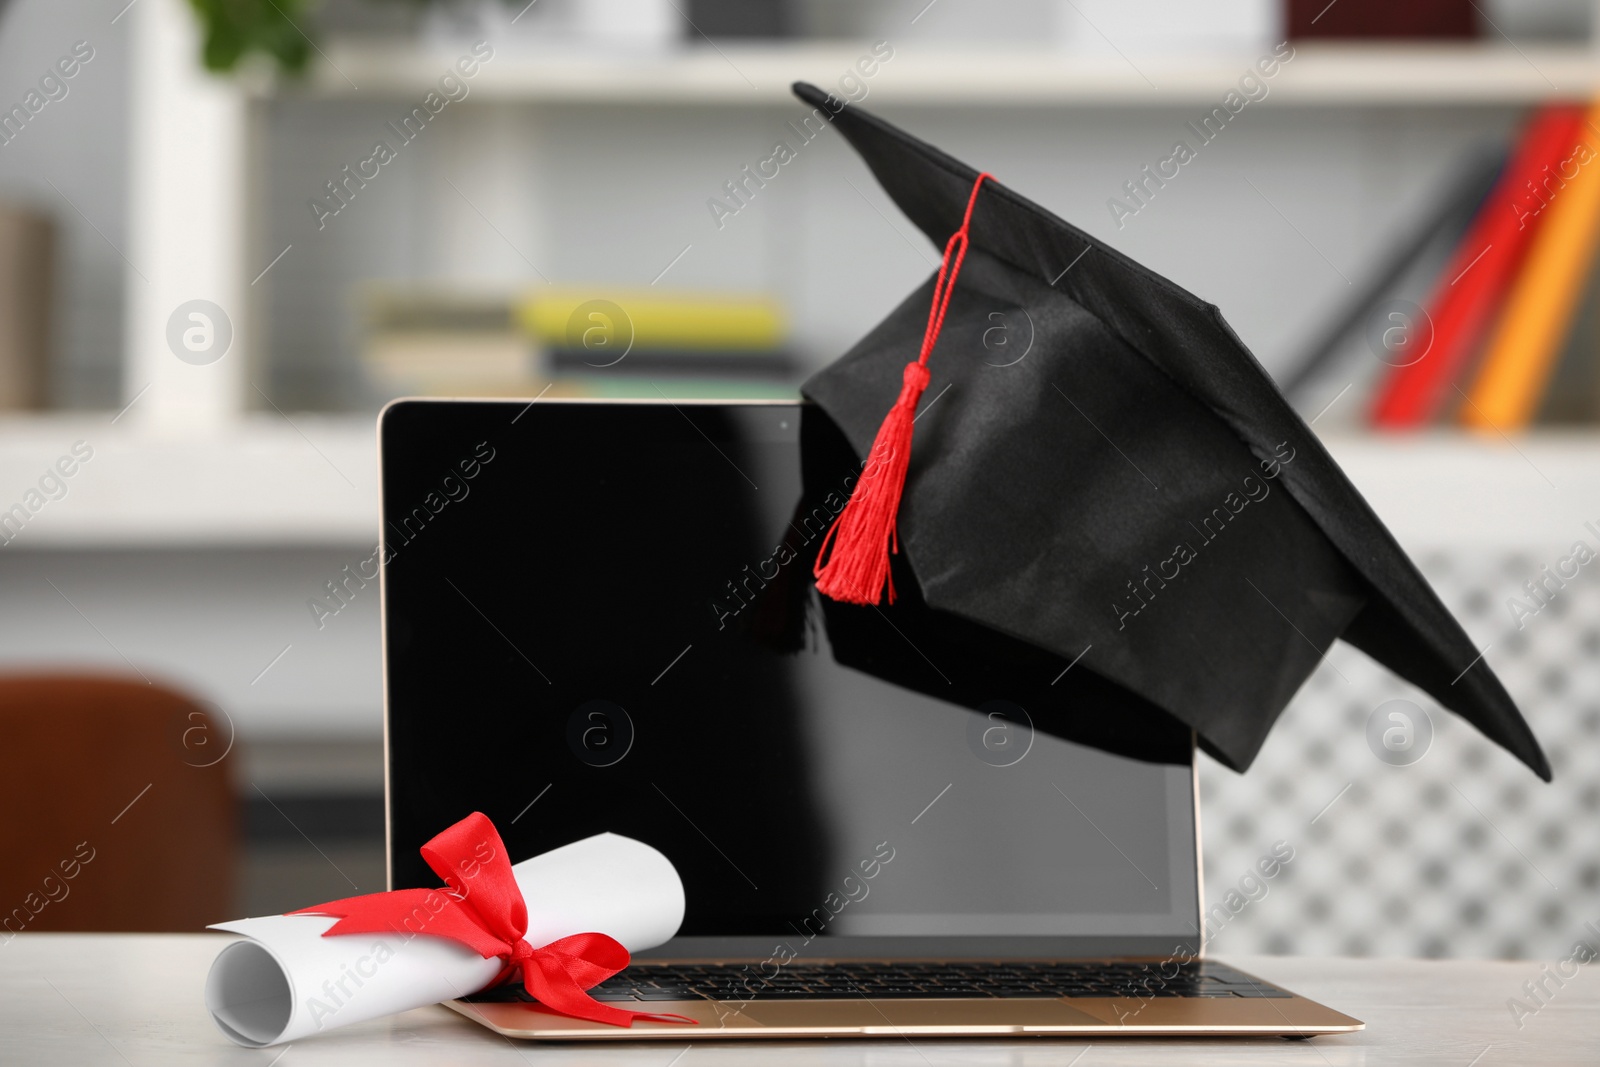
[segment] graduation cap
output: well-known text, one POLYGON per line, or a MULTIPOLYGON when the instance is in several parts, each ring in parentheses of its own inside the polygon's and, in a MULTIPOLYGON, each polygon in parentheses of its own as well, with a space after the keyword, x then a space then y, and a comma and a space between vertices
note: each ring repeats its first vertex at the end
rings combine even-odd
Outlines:
POLYGON ((969 166, 811 85, 796 83, 798 97, 827 111, 900 209, 946 253, 942 268, 844 356, 801 387, 853 451, 861 475, 814 563, 818 590, 827 597, 830 636, 857 606, 902 599, 1044 651, 1194 728, 1203 749, 1237 771, 1249 767, 1273 722, 1338 637, 1432 695, 1549 781, 1549 764, 1506 691, 1406 554, 1215 308, 969 166))

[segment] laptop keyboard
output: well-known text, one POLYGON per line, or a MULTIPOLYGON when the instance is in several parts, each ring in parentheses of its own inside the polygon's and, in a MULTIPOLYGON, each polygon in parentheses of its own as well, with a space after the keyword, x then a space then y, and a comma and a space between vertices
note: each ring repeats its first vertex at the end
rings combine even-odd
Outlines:
MULTIPOLYGON (((619 1002, 679 1001, 700 998, 723 1001, 860 999, 1109 998, 1117 997, 1288 998, 1292 994, 1218 963, 1207 961, 1152 963, 1088 961, 1042 962, 959 962, 909 963, 847 962, 790 964, 764 980, 745 965, 638 963, 590 990, 595 1000, 619 1002)), ((506 984, 465 999, 478 1002, 532 1000, 520 984, 506 984)))

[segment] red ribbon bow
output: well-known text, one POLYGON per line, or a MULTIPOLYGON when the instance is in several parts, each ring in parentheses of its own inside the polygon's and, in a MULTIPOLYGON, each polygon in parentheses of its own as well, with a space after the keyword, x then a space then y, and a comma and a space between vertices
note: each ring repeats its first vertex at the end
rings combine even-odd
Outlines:
POLYGON ((339 919, 323 936, 370 933, 407 935, 419 933, 449 939, 472 949, 485 959, 500 957, 505 967, 489 986, 499 985, 520 973, 526 991, 547 1009, 569 1017, 628 1027, 636 1020, 695 1023, 682 1015, 630 1011, 597 1001, 586 991, 629 966, 630 952, 611 936, 596 932, 574 934, 534 949, 525 938, 528 911, 499 834, 485 814, 475 812, 428 841, 419 851, 430 867, 447 883, 448 889, 405 889, 347 898, 289 913, 333 916, 339 919))

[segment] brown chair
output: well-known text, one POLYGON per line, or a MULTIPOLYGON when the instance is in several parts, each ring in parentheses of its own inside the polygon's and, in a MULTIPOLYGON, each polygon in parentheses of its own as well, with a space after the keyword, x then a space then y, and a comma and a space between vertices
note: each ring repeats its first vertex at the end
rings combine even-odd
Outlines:
POLYGON ((0 675, 0 930, 0 940, 23 931, 194 931, 231 917, 239 838, 230 767, 239 758, 225 714, 206 710, 185 694, 135 677, 40 673, 0 675))

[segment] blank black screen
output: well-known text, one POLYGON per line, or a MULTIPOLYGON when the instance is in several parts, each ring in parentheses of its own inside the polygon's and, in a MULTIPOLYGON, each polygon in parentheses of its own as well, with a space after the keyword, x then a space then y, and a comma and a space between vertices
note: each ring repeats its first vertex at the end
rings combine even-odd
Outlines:
POLYGON ((652 843, 675 863, 686 885, 685 936, 1189 935, 1197 909, 1190 733, 1183 726, 1123 728, 1121 691, 1058 658, 920 605, 910 559, 896 558, 898 602, 878 609, 823 603, 811 587, 811 566, 826 522, 843 502, 858 466, 836 430, 810 406, 403 401, 382 419, 385 630, 393 886, 437 885, 416 851, 428 838, 475 809, 491 816, 516 860, 604 830, 652 843))

